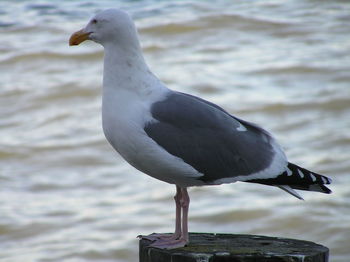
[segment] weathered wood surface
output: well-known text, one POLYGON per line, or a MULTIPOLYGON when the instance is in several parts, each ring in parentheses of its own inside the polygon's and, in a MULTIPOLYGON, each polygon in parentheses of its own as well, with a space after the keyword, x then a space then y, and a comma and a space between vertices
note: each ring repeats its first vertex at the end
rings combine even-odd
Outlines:
POLYGON ((166 250, 148 247, 152 241, 141 239, 139 245, 139 262, 259 262, 328 262, 329 249, 321 245, 312 242, 300 240, 279 238, 262 236, 250 235, 220 234, 198 233, 190 233, 190 242, 187 247, 170 250, 166 250))

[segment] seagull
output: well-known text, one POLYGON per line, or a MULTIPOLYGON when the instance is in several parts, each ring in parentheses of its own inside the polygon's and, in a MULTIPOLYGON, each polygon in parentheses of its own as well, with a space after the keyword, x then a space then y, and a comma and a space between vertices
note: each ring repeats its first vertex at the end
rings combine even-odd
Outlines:
POLYGON ((114 149, 131 165, 142 172, 152 177, 176 186, 176 193, 174 197, 176 208, 175 233, 171 234, 159 234, 155 233, 141 237, 152 241, 151 246, 164 249, 172 249, 186 246, 189 242, 188 225, 188 214, 190 199, 187 189, 194 186, 217 185, 240 181, 278 187, 296 197, 302 199, 295 189, 330 194, 331 190, 324 185, 332 183, 330 178, 310 171, 288 161, 281 147, 270 133, 254 123, 248 122, 230 114, 219 106, 196 96, 169 89, 152 73, 144 59, 138 38, 138 33, 133 21, 127 12, 117 9, 107 9, 95 15, 84 28, 72 34, 69 40, 69 45, 78 45, 86 40, 91 40, 102 45, 104 49, 104 62, 102 104, 102 124, 105 137, 114 149))

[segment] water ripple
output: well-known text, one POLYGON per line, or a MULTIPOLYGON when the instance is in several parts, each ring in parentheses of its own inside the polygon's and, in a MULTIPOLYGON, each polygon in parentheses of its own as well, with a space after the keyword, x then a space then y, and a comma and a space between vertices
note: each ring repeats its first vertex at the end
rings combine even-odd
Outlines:
POLYGON ((190 231, 201 231, 263 234, 308 239, 330 247, 333 262, 347 262, 349 255, 348 248, 349 194, 350 122, 349 62, 350 44, 348 38, 350 27, 349 19, 350 4, 345 1, 327 2, 299 1, 214 1, 105 1, 99 2, 69 1, 41 1, 37 3, 25 0, 0 2, 0 31, 3 39, 0 48, 0 212, 0 238, 2 247, 0 257, 6 261, 118 261, 129 262, 138 260, 136 235, 160 231, 169 232, 173 230, 174 210, 173 199, 174 187, 154 180, 131 168, 107 143, 103 135, 100 117, 103 49, 90 41, 74 48, 67 45, 71 33, 83 27, 93 13, 105 8, 120 6, 132 13, 138 27, 146 59, 155 73, 171 88, 201 96, 222 106, 235 115, 261 125, 273 133, 284 147, 290 159, 313 170, 330 175, 334 182, 331 187, 334 193, 328 196, 303 192, 306 202, 299 202, 276 188, 240 183, 215 187, 191 189, 190 231))

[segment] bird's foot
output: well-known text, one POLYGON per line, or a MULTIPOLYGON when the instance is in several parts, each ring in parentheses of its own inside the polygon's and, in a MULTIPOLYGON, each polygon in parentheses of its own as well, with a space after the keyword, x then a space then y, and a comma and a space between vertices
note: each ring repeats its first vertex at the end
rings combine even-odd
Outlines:
POLYGON ((152 241, 161 241, 166 240, 170 241, 179 238, 179 235, 175 234, 165 233, 153 233, 151 234, 146 236, 140 235, 139 234, 138 238, 143 239, 149 240, 152 241))
POLYGON ((162 240, 160 239, 148 246, 153 247, 154 247, 162 249, 173 249, 177 248, 184 247, 188 244, 188 240, 185 239, 181 237, 182 238, 176 239, 164 239, 162 240))

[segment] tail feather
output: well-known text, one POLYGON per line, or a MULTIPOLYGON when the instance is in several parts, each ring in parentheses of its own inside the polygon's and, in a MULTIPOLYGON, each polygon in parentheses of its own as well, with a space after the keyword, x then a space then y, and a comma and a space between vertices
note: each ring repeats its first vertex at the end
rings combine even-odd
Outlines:
POLYGON ((304 200, 302 196, 301 196, 293 189, 289 186, 283 185, 280 185, 276 186, 288 193, 301 200, 304 200))
POLYGON ((285 171, 281 174, 273 178, 263 179, 256 179, 247 181, 245 182, 250 182, 263 184, 268 185, 277 186, 291 194, 295 196, 295 191, 290 189, 320 192, 328 194, 332 192, 332 191, 324 185, 331 184, 331 179, 327 177, 310 171, 292 163, 288 163, 285 171), (291 190, 294 194, 290 193, 291 190))

